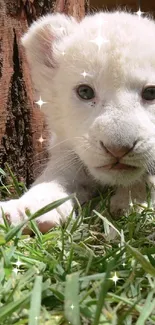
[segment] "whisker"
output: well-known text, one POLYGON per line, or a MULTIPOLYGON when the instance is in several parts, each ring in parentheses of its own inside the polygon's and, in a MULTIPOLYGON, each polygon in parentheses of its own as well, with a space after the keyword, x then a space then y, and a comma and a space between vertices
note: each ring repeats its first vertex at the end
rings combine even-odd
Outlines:
MULTIPOLYGON (((59 171, 59 173, 63 171, 64 169, 72 167, 76 165, 77 163, 78 167, 80 164, 82 169, 83 164, 82 162, 75 152, 72 149, 67 151, 65 155, 64 154, 62 158, 62 156, 57 158, 58 159, 54 160, 54 164, 52 166, 48 166, 44 173, 44 175, 45 177, 48 171, 48 174, 51 170, 52 172, 52 176, 56 175, 59 171)), ((90 148, 88 147, 83 150, 84 152, 90 148)))

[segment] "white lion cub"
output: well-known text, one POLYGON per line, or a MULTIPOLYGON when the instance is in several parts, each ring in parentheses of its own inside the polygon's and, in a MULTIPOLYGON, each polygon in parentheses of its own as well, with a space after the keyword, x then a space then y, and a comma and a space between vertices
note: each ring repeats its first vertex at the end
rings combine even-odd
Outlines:
MULTIPOLYGON (((26 217, 25 208, 29 208, 32 213, 51 202, 64 197, 75 191, 81 203, 85 202, 95 195, 98 186, 113 185, 118 188, 116 194, 112 199, 111 208, 115 212, 128 206, 129 201, 128 194, 130 188, 133 198, 142 202, 145 198, 145 185, 148 175, 153 175, 155 171, 155 44, 154 40, 155 32, 155 22, 149 18, 140 18, 133 14, 117 11, 110 13, 98 13, 85 17, 79 24, 74 18, 61 14, 48 15, 40 19, 32 25, 22 40, 30 67, 35 88, 42 99, 47 102, 43 107, 51 131, 56 134, 56 140, 51 152, 51 158, 46 169, 33 185, 31 189, 19 199, 0 203, 3 210, 10 215, 10 222, 15 225, 21 221, 21 216, 26 217)), ((74 202, 68 201, 56 209, 43 215, 37 219, 40 230, 45 232, 55 225, 65 220, 72 210, 74 202)))

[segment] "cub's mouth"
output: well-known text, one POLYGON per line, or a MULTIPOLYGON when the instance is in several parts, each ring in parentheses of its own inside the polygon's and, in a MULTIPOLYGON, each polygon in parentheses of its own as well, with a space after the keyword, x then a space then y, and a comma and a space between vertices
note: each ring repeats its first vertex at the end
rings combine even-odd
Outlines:
POLYGON ((135 166, 130 165, 117 162, 118 163, 105 165, 101 166, 95 168, 98 170, 111 170, 109 171, 114 170, 123 170, 121 171, 125 170, 134 171, 140 168, 135 166))

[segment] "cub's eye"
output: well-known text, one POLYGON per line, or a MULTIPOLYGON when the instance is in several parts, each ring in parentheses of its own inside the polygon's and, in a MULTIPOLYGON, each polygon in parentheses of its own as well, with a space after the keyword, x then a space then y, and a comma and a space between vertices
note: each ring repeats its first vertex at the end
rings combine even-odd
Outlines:
POLYGON ((81 85, 77 87, 76 91, 78 95, 81 99, 88 100, 93 99, 95 96, 94 90, 89 86, 87 85, 81 85))
POLYGON ((146 100, 155 100, 155 86, 148 86, 150 87, 146 87, 142 92, 142 98, 146 100))

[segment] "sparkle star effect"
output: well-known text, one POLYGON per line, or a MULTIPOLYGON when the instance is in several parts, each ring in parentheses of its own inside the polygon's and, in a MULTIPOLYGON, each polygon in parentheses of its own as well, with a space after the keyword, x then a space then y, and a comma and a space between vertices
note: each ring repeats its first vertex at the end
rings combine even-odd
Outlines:
POLYGON ((130 208, 133 208, 134 205, 132 199, 131 191, 129 191, 129 204, 130 208))
POLYGON ((40 98, 37 102, 34 102, 41 107, 40 108, 41 110, 42 105, 47 103, 48 102, 44 102, 41 98, 41 95, 40 98))
POLYGON ((40 318, 40 316, 36 316, 35 319, 35 321, 36 325, 37 325, 40 318))
POLYGON ((100 35, 99 35, 93 40, 91 40, 89 41, 95 43, 98 47, 99 51, 100 49, 104 42, 105 43, 109 42, 110 41, 105 39, 100 35))
POLYGON ((133 208, 133 204, 132 199, 129 204, 130 207, 133 208))
POLYGON ((83 73, 80 74, 85 78, 87 76, 92 76, 89 74, 84 70, 83 73))
POLYGON ((136 13, 138 16, 140 20, 141 16, 145 13, 143 12, 141 12, 140 7, 139 9, 136 13))
POLYGON ((16 273, 16 276, 20 270, 19 269, 20 266, 24 264, 25 263, 22 263, 19 259, 14 263, 16 266, 17 267, 13 268, 13 272, 16 273))
POLYGON ((116 287, 116 284, 119 279, 116 273, 117 272, 115 272, 113 277, 109 279, 112 280, 115 284, 116 287))
POLYGON ((72 311, 74 309, 74 305, 72 303, 71 307, 72 311))
POLYGON ((41 144, 46 140, 42 137, 42 134, 38 140, 41 144))
POLYGON ((108 43, 110 41, 106 39, 101 36, 101 28, 103 23, 108 21, 101 20, 100 19, 98 23, 99 25, 99 31, 98 36, 94 39, 89 41, 95 43, 98 47, 99 51, 101 47, 104 43, 108 43))
POLYGON ((16 263, 15 263, 18 269, 22 264, 23 266, 23 263, 18 259, 16 263))

